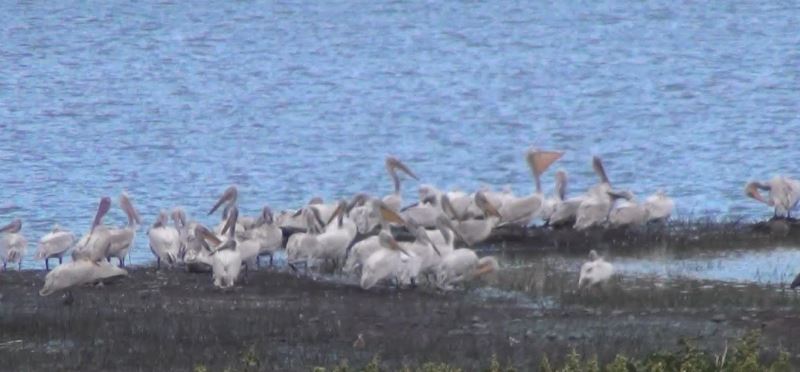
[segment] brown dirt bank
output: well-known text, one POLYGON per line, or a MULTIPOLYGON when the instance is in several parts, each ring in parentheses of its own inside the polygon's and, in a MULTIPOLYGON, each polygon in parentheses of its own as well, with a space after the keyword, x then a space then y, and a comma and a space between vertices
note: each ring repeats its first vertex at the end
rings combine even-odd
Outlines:
POLYGON ((664 348, 676 348, 680 337, 694 338, 703 347, 721 351, 726 339, 739 336, 749 329, 764 328, 765 347, 773 353, 781 346, 797 357, 800 347, 794 340, 800 325, 795 305, 758 307, 758 303, 773 304, 768 301, 747 301, 748 306, 694 306, 679 302, 680 306, 629 306, 630 300, 614 302, 615 290, 600 294, 564 294, 564 302, 554 306, 539 306, 527 296, 480 287, 443 294, 424 289, 398 291, 386 288, 367 292, 349 284, 329 280, 319 281, 267 270, 251 272, 246 282, 229 293, 213 289, 209 276, 179 271, 158 272, 150 268, 132 269, 130 276, 101 287, 85 287, 74 290, 74 302, 67 306, 61 294, 41 298, 37 293, 43 282, 44 272, 27 271, 2 273, 0 291, 0 361, 14 370, 189 370, 200 363, 213 372, 237 363, 242 352, 252 348, 262 370, 309 370, 314 366, 331 366, 346 358, 353 365, 363 365, 377 353, 388 366, 424 361, 444 361, 472 370, 484 365, 493 353, 523 370, 535 369, 542 354, 564 356, 573 346, 584 355, 598 354, 601 360, 608 360, 615 354, 642 355, 664 348), (363 334, 364 349, 352 347, 359 334, 363 334))

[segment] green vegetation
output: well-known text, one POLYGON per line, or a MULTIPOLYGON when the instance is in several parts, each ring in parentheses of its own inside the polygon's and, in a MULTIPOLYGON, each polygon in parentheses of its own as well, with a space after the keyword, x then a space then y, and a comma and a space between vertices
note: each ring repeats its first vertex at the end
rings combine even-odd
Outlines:
MULTIPOLYGON (((767 361, 761 358, 760 333, 754 331, 737 340, 731 348, 726 347, 720 354, 713 354, 700 350, 691 342, 683 340, 678 351, 663 351, 654 353, 643 359, 639 360, 620 355, 604 365, 599 362, 596 356, 584 357, 577 353, 574 349, 564 356, 561 364, 556 365, 547 355, 543 355, 538 368, 538 372, 715 372, 792 372, 788 353, 781 352, 775 360, 767 361)), ((345 361, 336 366, 327 368, 321 367, 314 368, 312 372, 381 372, 388 371, 411 372, 460 372, 465 370, 460 367, 443 363, 426 363, 416 366, 404 366, 398 369, 392 369, 384 365, 378 354, 362 367, 352 367, 345 361)), ((242 353, 236 364, 225 371, 249 371, 258 370, 261 364, 256 355, 255 348, 251 347, 242 353)), ((484 368, 483 372, 510 372, 519 370, 513 366, 502 364, 494 354, 484 368)), ((195 366, 194 371, 205 371, 204 366, 195 366)))

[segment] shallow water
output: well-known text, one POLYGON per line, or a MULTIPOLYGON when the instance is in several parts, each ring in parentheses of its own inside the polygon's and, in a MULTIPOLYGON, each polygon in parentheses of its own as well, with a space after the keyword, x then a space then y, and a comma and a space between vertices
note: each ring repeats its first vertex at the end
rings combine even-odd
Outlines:
MULTIPOLYGON (((217 221, 202 215, 228 183, 240 185, 242 212, 253 213, 266 203, 277 209, 295 206, 318 194, 329 199, 364 191, 384 194, 392 188, 383 168, 383 157, 391 153, 406 161, 426 183, 472 190, 483 184, 512 186, 519 193, 533 188, 521 154, 531 145, 568 151, 558 166, 570 172, 572 194, 595 182, 588 163, 592 153, 604 156, 612 182, 644 196, 661 187, 676 198, 680 217, 723 216, 761 218, 770 211, 741 195, 744 181, 790 171, 800 131, 796 93, 800 75, 798 8, 751 1, 734 5, 607 1, 527 6, 496 2, 429 3, 344 1, 263 3, 233 2, 194 4, 165 1, 157 3, 3 3, 0 54, 0 160, 6 166, 0 176, 0 220, 23 217, 26 235, 33 243, 56 221, 80 233, 88 229, 98 198, 128 190, 148 225, 160 209, 182 204, 203 222, 217 221)), ((133 263, 151 260, 142 228, 133 253, 133 263)), ((416 181, 405 183, 407 199, 413 196, 416 181)), ((122 224, 122 212, 114 209, 109 220, 122 224)), ((553 173, 548 173, 544 184, 549 191, 553 173)))
MULTIPOLYGON (((784 285, 791 283, 800 270, 800 248, 779 247, 774 249, 762 250, 735 250, 683 253, 679 255, 672 252, 656 250, 643 255, 633 256, 608 257, 608 261, 613 263, 616 276, 623 281, 623 286, 637 286, 640 282, 669 284, 671 282, 684 282, 688 280, 723 282, 731 284, 784 285)), ((535 272, 549 270, 556 273, 574 277, 574 282, 577 283, 581 265, 589 260, 584 257, 568 256, 557 254, 516 257, 505 257, 503 266, 516 270, 535 272)))

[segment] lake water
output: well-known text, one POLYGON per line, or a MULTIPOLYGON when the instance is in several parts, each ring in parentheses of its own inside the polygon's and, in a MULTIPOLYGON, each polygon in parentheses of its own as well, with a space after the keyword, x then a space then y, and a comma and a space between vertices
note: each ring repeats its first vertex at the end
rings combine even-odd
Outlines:
MULTIPOLYGON (((511 185, 517 193, 529 192, 533 185, 522 155, 529 145, 567 151, 555 167, 569 171, 571 192, 579 193, 595 181, 589 165, 591 154, 602 155, 612 182, 644 196, 661 187, 676 199, 678 217, 700 216, 762 218, 771 212, 743 195, 744 182, 783 173, 795 175, 800 135, 800 11, 796 4, 749 1, 733 4, 603 0, 548 4, 530 4, 509 1, 417 2, 330 1, 320 2, 1 2, 0 85, 0 219, 23 218, 25 235, 33 242, 57 222, 80 233, 88 229, 99 197, 127 190, 148 225, 160 209, 181 205, 202 222, 215 222, 219 218, 201 215, 229 183, 240 185, 242 212, 253 213, 266 203, 277 209, 296 206, 317 195, 330 199, 364 191, 382 195, 392 189, 382 163, 388 153, 403 159, 426 183, 471 190, 483 185, 511 185)), ((137 240, 133 261, 151 259, 143 227, 137 240)), ((115 207, 107 220, 121 225, 124 215, 115 207)), ((417 181, 404 182, 406 199, 413 197, 417 181)), ((546 190, 552 189, 552 170, 545 175, 546 190)))

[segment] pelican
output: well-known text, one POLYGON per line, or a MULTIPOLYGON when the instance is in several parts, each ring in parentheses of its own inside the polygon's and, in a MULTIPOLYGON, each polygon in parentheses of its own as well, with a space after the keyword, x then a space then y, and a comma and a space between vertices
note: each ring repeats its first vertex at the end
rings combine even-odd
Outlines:
POLYGON ((75 242, 75 237, 73 233, 60 227, 60 226, 56 224, 49 233, 45 235, 40 239, 38 248, 34 258, 37 260, 45 260, 46 270, 49 270, 49 258, 58 258, 60 264, 61 264, 63 255, 72 247, 75 242))
POLYGON ((505 199, 497 208, 501 216, 501 224, 512 224, 524 226, 530 224, 531 220, 541 208, 544 200, 544 195, 542 191, 540 177, 542 173, 548 169, 551 164, 563 156, 563 152, 549 151, 544 151, 532 149, 526 153, 526 160, 532 172, 535 182, 535 192, 528 196, 524 197, 510 197, 505 199))
POLYGON ((644 224, 649 220, 649 212, 645 205, 637 202, 633 193, 626 190, 619 193, 625 200, 620 201, 613 207, 609 213, 608 220, 609 224, 614 227, 629 226, 636 226, 644 224))
POLYGON ((119 276, 127 276, 127 270, 117 267, 105 261, 93 262, 88 259, 79 259, 59 266, 48 273, 45 278, 45 283, 43 287, 39 292, 40 296, 47 296, 59 290, 66 290, 79 285, 90 283, 119 276))
POLYGON ((407 220, 407 229, 414 235, 415 240, 411 242, 403 242, 399 243, 404 250, 410 254, 411 261, 409 261, 408 269, 406 272, 409 279, 414 280, 421 274, 427 276, 430 274, 436 275, 436 268, 441 260, 442 254, 438 247, 432 241, 424 227, 419 225, 414 220, 407 220))
POLYGON ((463 238, 465 243, 470 246, 477 244, 487 239, 490 235, 494 227, 499 223, 501 216, 497 209, 487 199, 482 191, 478 191, 475 195, 474 199, 477 206, 482 210, 485 217, 482 219, 475 219, 461 220, 461 216, 457 215, 450 204, 446 196, 442 198, 443 209, 449 213, 451 218, 457 221, 453 224, 459 235, 463 238))
POLYGON ((468 280, 487 274, 494 271, 498 270, 499 265, 496 259, 490 256, 479 259, 477 255, 473 250, 466 248, 459 248, 444 257, 438 267, 437 286, 441 289, 447 290, 452 289, 453 285, 468 280))
POLYGON ((22 226, 22 222, 19 218, 0 228, 0 233, 4 233, 0 239, 0 254, 2 254, 3 266, 3 270, 6 270, 7 263, 18 263, 18 269, 21 270, 22 261, 27 249, 27 241, 24 236, 20 233, 22 226))
POLYGON ((318 239, 315 237, 323 231, 323 226, 318 221, 317 210, 307 206, 300 210, 300 215, 305 219, 305 223, 308 227, 306 232, 298 232, 289 236, 286 246, 287 261, 290 267, 294 268, 298 262, 304 262, 306 267, 308 267, 309 260, 313 259, 318 249, 318 239))
POLYGON ((283 238, 283 231, 275 224, 273 215, 271 210, 268 206, 264 206, 260 216, 256 221, 253 228, 247 234, 248 238, 258 242, 258 256, 256 257, 257 265, 261 255, 269 255, 270 259, 270 265, 273 265, 273 255, 282 248, 283 238))
MULTIPOLYGON (((474 196, 459 190, 445 192, 441 191, 432 185, 424 184, 418 188, 419 198, 417 205, 421 205, 428 204, 441 206, 441 197, 446 195, 454 211, 460 216, 466 218, 470 218, 478 216, 482 216, 482 211, 475 206, 473 200, 474 196)), ((412 216, 412 218, 418 218, 418 216, 412 216)), ((495 206, 500 205, 493 202, 495 206)), ((423 223, 419 219, 418 222, 423 223)))
POLYGON ((600 256, 599 256, 595 250, 591 250, 589 254, 590 261, 583 264, 581 268, 578 284, 579 289, 585 287, 583 286, 590 287, 607 282, 611 278, 614 273, 614 268, 612 264, 606 261, 600 256))
POLYGON ((161 211, 158 218, 149 230, 148 233, 150 249, 157 258, 157 268, 159 268, 162 260, 170 267, 178 263, 181 249, 181 239, 180 234, 177 228, 169 225, 169 217, 166 211, 161 211))
POLYGON ((558 198, 558 202, 555 203, 552 213, 547 220, 547 225, 551 226, 555 228, 563 226, 570 226, 574 225, 578 208, 585 198, 586 196, 582 195, 566 199, 567 175, 565 171, 559 170, 556 174, 556 187, 558 198))
POLYGON ((574 226, 575 230, 582 230, 594 226, 601 226, 606 222, 612 207, 614 199, 625 197, 624 193, 617 192, 612 189, 600 158, 595 156, 593 159, 593 168, 600 178, 601 182, 589 189, 588 193, 579 206, 576 215, 576 220, 574 226))
POLYGON ((211 262, 214 286, 224 289, 231 288, 235 283, 238 278, 242 264, 242 258, 237 248, 237 243, 235 239, 235 233, 238 216, 238 207, 232 206, 229 212, 228 221, 222 230, 223 234, 227 234, 227 239, 223 242, 215 235, 203 227, 199 225, 195 233, 207 242, 213 245, 214 249, 208 254, 211 258, 211 262))
POLYGON ((125 258, 126 257, 135 237, 137 226, 140 222, 140 218, 138 213, 134 208, 129 199, 126 193, 123 192, 120 197, 120 205, 127 216, 128 220, 127 226, 120 228, 113 228, 108 230, 108 234, 109 244, 107 258, 109 260, 113 257, 118 258, 120 266, 124 266, 125 258))
POLYGON ((110 229, 106 226, 102 224, 102 219, 109 210, 111 205, 111 199, 107 196, 100 199, 97 211, 89 232, 80 239, 72 253, 72 257, 73 261, 82 259, 86 259, 95 262, 103 260, 108 256, 109 250, 109 243, 110 229))
POLYGON ((393 181, 394 191, 392 194, 383 197, 382 201, 394 211, 399 211, 402 207, 401 184, 400 179, 397 173, 398 169, 418 181, 418 178, 409 168, 398 159, 389 155, 385 161, 385 165, 388 172, 393 181))
POLYGON ((784 176, 776 176, 770 180, 765 182, 752 181, 747 184, 745 188, 745 194, 750 197, 767 205, 774 208, 774 218, 782 217, 791 218, 791 210, 795 208, 800 200, 800 181, 784 176), (759 193, 758 189, 770 191, 766 199, 759 193))
POLYGON ((323 232, 316 236, 317 242, 316 246, 317 250, 313 255, 315 260, 329 260, 333 261, 335 265, 344 263, 347 253, 348 248, 358 232, 357 226, 351 219, 346 216, 348 204, 346 200, 342 200, 327 222, 323 232))
POLYGON ((644 206, 648 213, 648 221, 665 221, 670 218, 675 205, 674 200, 666 195, 663 190, 658 190, 656 193, 645 199, 644 206))
MULTIPOLYGON (((377 252, 382 246, 380 243, 378 235, 373 235, 354 244, 349 250, 345 264, 343 268, 344 272, 351 273, 362 267, 373 253, 377 252)), ((369 211, 365 212, 367 216, 371 216, 370 221, 377 221, 380 226, 380 231, 390 233, 390 223, 394 223, 400 225, 405 226, 406 222, 399 214, 392 210, 380 200, 372 199, 368 204, 369 211)), ((358 230, 363 233, 371 232, 374 226, 364 227, 364 231, 357 221, 358 230)))
POLYGON ((436 229, 428 230, 427 233, 430 239, 438 248, 442 256, 447 255, 455 249, 455 245, 456 237, 462 241, 466 240, 461 236, 451 221, 446 215, 442 214, 437 218, 436 229))
POLYGON ((414 205, 401 210, 401 216, 405 219, 412 219, 418 224, 427 228, 431 228, 436 227, 438 217, 442 215, 443 213, 436 196, 429 196, 422 201, 414 205))
POLYGON ((385 231, 381 231, 378 236, 378 241, 381 248, 368 257, 364 265, 361 277, 360 284, 363 289, 367 290, 376 285, 379 281, 387 279, 395 279, 399 285, 407 284, 410 280, 407 266, 411 255, 402 248, 389 232, 385 231))
MULTIPOLYGON (((224 205, 221 219, 214 231, 218 236, 224 236, 225 234, 223 231, 229 220, 229 214, 232 209, 238 205, 238 188, 234 185, 230 185, 223 193, 208 213, 209 216, 214 213, 220 206, 224 205)), ((242 234, 247 230, 241 222, 237 222, 235 226, 235 234, 238 236, 242 234)), ((249 218, 245 222, 250 223, 249 218)))

